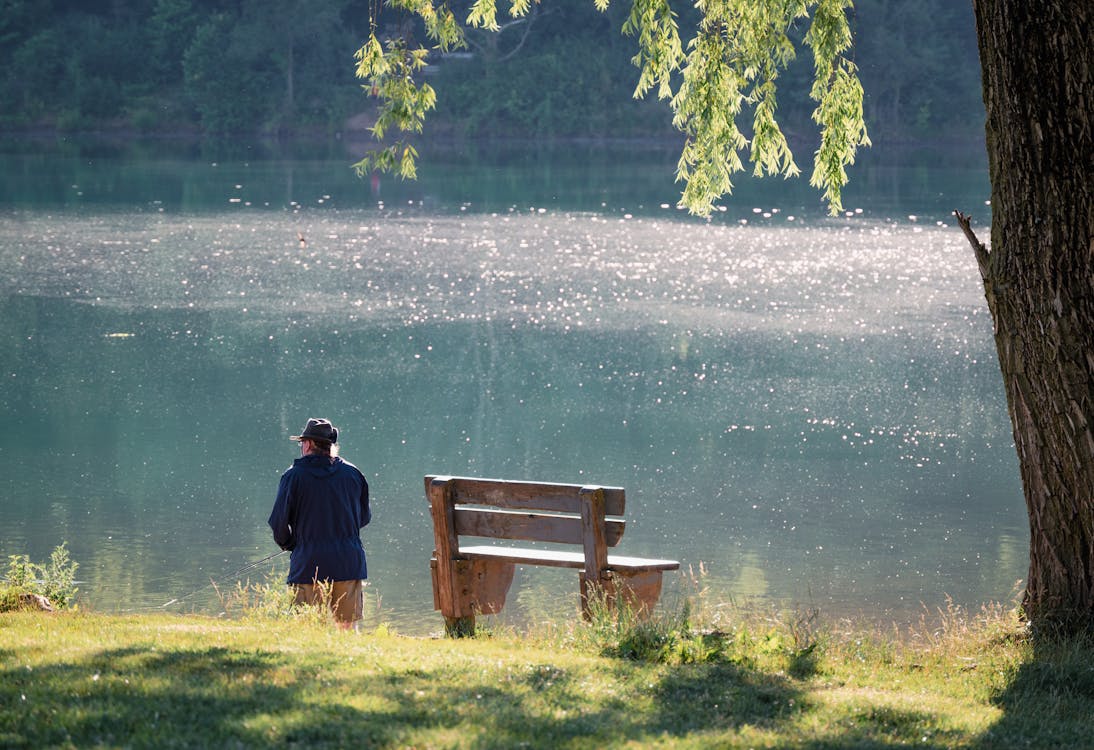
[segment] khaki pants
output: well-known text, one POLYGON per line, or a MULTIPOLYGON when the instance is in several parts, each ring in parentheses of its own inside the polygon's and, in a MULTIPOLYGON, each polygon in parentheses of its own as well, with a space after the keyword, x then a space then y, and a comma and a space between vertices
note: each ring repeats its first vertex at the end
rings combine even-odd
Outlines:
POLYGON ((291 584, 295 592, 295 603, 299 605, 318 605, 329 604, 336 621, 347 628, 363 618, 363 581, 359 580, 321 582, 308 584, 291 584), (329 601, 326 595, 329 589, 329 601))

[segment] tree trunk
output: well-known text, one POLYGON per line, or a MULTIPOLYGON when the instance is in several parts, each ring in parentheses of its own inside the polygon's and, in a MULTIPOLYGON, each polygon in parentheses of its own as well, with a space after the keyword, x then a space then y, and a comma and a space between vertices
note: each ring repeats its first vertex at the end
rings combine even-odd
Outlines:
POLYGON ((1038 630, 1070 633, 1094 627, 1094 280, 1094 6, 1078 0, 974 0, 987 117, 986 130, 992 193, 991 251, 976 242, 965 216, 958 216, 976 250, 995 333, 1030 522, 1030 563, 1024 603, 1026 617, 1038 630))

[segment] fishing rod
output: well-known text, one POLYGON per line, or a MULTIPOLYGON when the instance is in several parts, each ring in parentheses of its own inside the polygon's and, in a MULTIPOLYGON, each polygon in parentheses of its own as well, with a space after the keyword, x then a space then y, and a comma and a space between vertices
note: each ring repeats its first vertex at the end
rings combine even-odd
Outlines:
POLYGON ((288 550, 282 549, 259 560, 248 564, 230 573, 221 576, 221 578, 231 578, 254 569, 286 553, 288 550))
MULTIPOLYGON (((216 581, 210 576, 210 582, 180 597, 173 598, 161 605, 135 608, 124 612, 161 610, 184 601, 200 593, 211 586, 216 589, 216 581)), ((223 574, 217 578, 232 578, 255 569, 286 553, 289 550, 279 550, 279 551, 266 556, 261 559, 247 564, 229 573, 223 574)))
MULTIPOLYGON (((259 560, 249 563, 238 569, 229 573, 218 576, 222 579, 227 578, 233 578, 252 570, 284 554, 288 550, 280 550, 259 560)), ((161 609, 180 602, 195 595, 210 586, 217 590, 216 581, 210 576, 210 584, 201 587, 180 598, 176 598, 169 601, 159 607, 161 609)))

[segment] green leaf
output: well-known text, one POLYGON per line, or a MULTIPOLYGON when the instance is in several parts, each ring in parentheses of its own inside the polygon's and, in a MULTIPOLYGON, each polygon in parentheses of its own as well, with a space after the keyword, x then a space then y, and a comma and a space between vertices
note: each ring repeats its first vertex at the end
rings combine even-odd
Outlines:
POLYGON ((794 161, 792 153, 788 143, 775 118, 776 102, 776 93, 774 83, 768 82, 759 88, 760 100, 755 104, 750 159, 754 166, 753 174, 757 177, 768 175, 796 176, 801 173, 794 161))
POLYGON ((416 164, 417 152, 411 145, 404 145, 401 150, 399 161, 399 173, 402 178, 412 180, 416 179, 416 164))
MULTIPOLYGON (((630 13, 623 26, 623 33, 630 35, 638 35, 639 52, 631 60, 642 71, 634 92, 635 99, 643 97, 656 85, 659 99, 671 98, 671 79, 684 57, 675 16, 666 0, 634 0, 630 13)), ((605 1, 603 10, 608 6, 605 1)))
POLYGON ((841 58, 837 63, 813 117, 822 129, 821 145, 815 153, 813 173, 810 180, 812 186, 822 190, 829 205, 830 214, 835 215, 842 209, 841 194, 842 188, 848 181, 846 166, 854 163, 858 145, 870 146, 864 121, 862 108, 863 90, 852 63, 841 58))
POLYGON ((471 8, 466 22, 468 26, 496 31, 499 29, 496 19, 496 4, 495 0, 476 0, 471 8))
MULTIPOLYGON (((377 52, 379 45, 374 36, 358 52, 358 76, 368 79, 369 83, 363 87, 379 100, 376 120, 370 130, 376 140, 383 141, 390 131, 421 133, 426 113, 435 107, 436 95, 430 84, 417 84, 414 75, 427 66, 428 50, 422 48, 410 49, 403 39, 388 40, 387 49, 377 52)), ((413 179, 416 174, 416 151, 407 144, 401 143, 372 150, 353 166, 360 175, 375 171, 394 172, 405 178, 413 179)))
POLYGON ((438 9, 430 0, 387 0, 392 6, 405 10, 419 17, 423 22, 427 36, 437 44, 438 49, 445 52, 453 48, 458 48, 466 46, 463 30, 452 11, 446 3, 438 9))

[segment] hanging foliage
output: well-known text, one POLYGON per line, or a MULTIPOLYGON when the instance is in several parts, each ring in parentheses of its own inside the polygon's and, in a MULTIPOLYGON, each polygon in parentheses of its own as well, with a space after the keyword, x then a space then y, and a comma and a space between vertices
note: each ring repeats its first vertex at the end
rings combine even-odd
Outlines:
MULTIPOLYGON (((733 192, 732 176, 745 168, 744 152, 756 175, 797 176, 800 172, 777 117, 778 77, 798 54, 791 33, 799 23, 809 23, 802 43, 814 53, 814 75, 810 95, 817 104, 812 118, 820 127, 821 144, 815 154, 811 184, 822 192, 832 214, 841 211, 841 189, 848 181, 846 167, 854 162, 858 146, 870 145, 863 117, 863 92, 854 63, 844 55, 853 43, 847 16, 851 0, 699 0, 700 17, 693 38, 683 50, 676 15, 667 0, 634 0, 621 31, 637 38, 638 50, 632 61, 640 69, 634 96, 640 99, 656 88, 657 97, 671 101, 674 125, 686 136, 676 176, 685 185, 680 203, 696 214, 709 215, 718 199, 733 192), (749 110, 752 116, 747 135, 737 121, 749 110)), ((402 133, 421 132, 426 114, 436 104, 433 88, 415 81, 430 51, 425 48, 409 49, 404 39, 389 40, 383 47, 375 36, 379 6, 374 6, 370 38, 357 54, 357 77, 368 81, 364 88, 380 99, 379 116, 371 132, 381 142, 393 127, 402 133)), ((431 0, 395 0, 390 4, 420 17, 435 49, 442 53, 465 45, 463 30, 447 3, 435 7, 431 0)), ((379 169, 412 178, 416 172, 414 150, 402 141, 375 149, 355 166, 361 172, 379 169)), ((464 22, 470 28, 498 31, 496 0, 475 0, 464 22)), ((507 11, 514 19, 528 14, 530 0, 514 0, 507 11)), ((593 0, 597 10, 607 11, 609 0, 593 0)))

